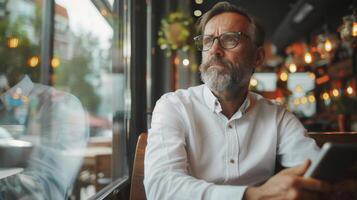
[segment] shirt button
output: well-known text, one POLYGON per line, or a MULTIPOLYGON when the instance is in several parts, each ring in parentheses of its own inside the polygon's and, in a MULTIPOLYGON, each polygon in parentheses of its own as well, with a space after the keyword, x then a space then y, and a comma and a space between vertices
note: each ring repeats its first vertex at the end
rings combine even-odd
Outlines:
POLYGON ((232 164, 236 163, 235 162, 234 159, 231 159, 230 162, 232 164))
POLYGON ((232 129, 232 126, 230 125, 227 126, 229 127, 227 128, 232 129))

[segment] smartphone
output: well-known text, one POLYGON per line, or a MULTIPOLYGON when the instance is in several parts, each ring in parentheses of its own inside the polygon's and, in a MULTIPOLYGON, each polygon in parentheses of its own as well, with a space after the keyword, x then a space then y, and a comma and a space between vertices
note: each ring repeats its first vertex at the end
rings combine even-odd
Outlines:
POLYGON ((319 154, 315 160, 313 160, 310 166, 304 175, 304 177, 310 177, 326 181, 333 182, 348 178, 357 178, 357 144, 345 144, 325 143, 322 148, 319 154))

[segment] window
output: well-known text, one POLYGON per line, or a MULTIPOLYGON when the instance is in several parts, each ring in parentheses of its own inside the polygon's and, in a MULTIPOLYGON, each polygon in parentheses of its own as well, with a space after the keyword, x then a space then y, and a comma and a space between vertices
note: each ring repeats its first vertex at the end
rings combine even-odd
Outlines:
POLYGON ((118 178, 128 178, 128 169, 126 144, 130 113, 130 90, 127 61, 131 54, 123 54, 130 44, 125 43, 127 35, 123 33, 123 16, 119 16, 118 9, 120 2, 115 0, 100 0, 96 1, 86 0, 77 1, 57 0, 53 1, 33 0, 9 0, 0 2, 0 96, 0 199, 18 199, 22 198, 37 199, 64 199, 71 197, 78 199, 87 199, 118 178), (43 46, 46 41, 41 36, 50 36, 53 32, 53 52, 41 52, 43 46), (49 71, 44 70, 42 58, 54 54, 49 60, 49 71), (51 86, 38 84, 44 74, 49 77, 51 86), (48 13, 53 16, 53 31, 43 20, 49 20, 48 13), (23 184, 13 184, 24 180, 23 184), (51 10, 47 5, 54 5, 51 10), (44 9, 47 13, 41 16, 44 9))

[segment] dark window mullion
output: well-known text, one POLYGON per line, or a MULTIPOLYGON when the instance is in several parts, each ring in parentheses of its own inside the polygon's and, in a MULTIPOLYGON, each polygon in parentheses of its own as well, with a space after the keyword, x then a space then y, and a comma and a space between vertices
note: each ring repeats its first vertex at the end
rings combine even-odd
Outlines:
POLYGON ((42 10, 42 19, 41 40, 41 67, 40 74, 41 72, 40 79, 41 83, 47 85, 52 85, 51 79, 50 79, 52 71, 51 66, 51 60, 53 56, 53 51, 54 29, 54 12, 55 0, 45 0, 43 1, 42 10))

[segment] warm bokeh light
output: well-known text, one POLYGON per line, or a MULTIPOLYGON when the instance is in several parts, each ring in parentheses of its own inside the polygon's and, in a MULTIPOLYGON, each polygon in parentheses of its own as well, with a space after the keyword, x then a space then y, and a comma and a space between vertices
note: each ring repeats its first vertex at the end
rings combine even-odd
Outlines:
POLYGON ((324 42, 324 47, 327 52, 330 52, 332 49, 332 41, 331 43, 330 39, 326 39, 325 44, 324 42))
POLYGON ((107 16, 108 14, 107 10, 104 9, 102 10, 101 11, 102 16, 107 16))
POLYGON ((328 100, 330 97, 328 93, 329 92, 324 92, 322 96, 322 97, 324 100, 328 100))
POLYGON ((298 106, 300 104, 300 100, 297 98, 293 100, 295 101, 293 102, 295 106, 298 106))
POLYGON ((10 38, 8 41, 8 47, 11 48, 17 48, 19 45, 19 39, 17 38, 10 38))
POLYGON ((254 87, 258 85, 258 81, 254 78, 251 78, 250 83, 250 85, 254 87))
POLYGON ((353 22, 352 32, 352 36, 355 37, 357 36, 357 22, 353 22))
POLYGON ((184 66, 188 66, 190 62, 189 61, 188 59, 183 59, 182 63, 184 66))
POLYGON ((60 64, 60 59, 55 57, 54 58, 53 57, 51 61, 51 65, 53 68, 57 68, 60 64))
POLYGON ((302 92, 302 88, 301 85, 298 85, 295 87, 295 91, 299 93, 302 92))
POLYGON ((175 65, 179 65, 180 61, 179 57, 176 56, 174 59, 174 63, 175 65))
POLYGON ((315 98, 314 95, 310 95, 308 98, 310 103, 311 103, 315 102, 315 98))
POLYGON ((337 89, 333 89, 332 93, 334 97, 338 97, 340 94, 339 90, 337 89))
POLYGON ((293 73, 297 71, 297 67, 296 64, 292 63, 289 65, 289 70, 292 74, 293 73))
POLYGON ((312 63, 312 56, 310 52, 306 52, 304 58, 305 62, 308 64, 312 63))
POLYGON ((28 65, 33 68, 38 66, 39 62, 39 57, 35 56, 31 57, 28 61, 28 65))
POLYGON ((352 87, 350 85, 346 90, 349 95, 352 95, 354 91, 352 87))
POLYGON ((198 4, 202 4, 203 2, 203 0, 195 0, 195 3, 198 4))
POLYGON ((301 100, 301 104, 306 104, 308 100, 304 95, 303 98, 302 96, 300 102, 301 100))
POLYGON ((200 10, 195 10, 194 12, 194 16, 199 17, 203 14, 202 13, 200 10))
POLYGON ((286 72, 282 72, 280 75, 280 79, 285 82, 286 81, 288 80, 288 74, 286 72))

